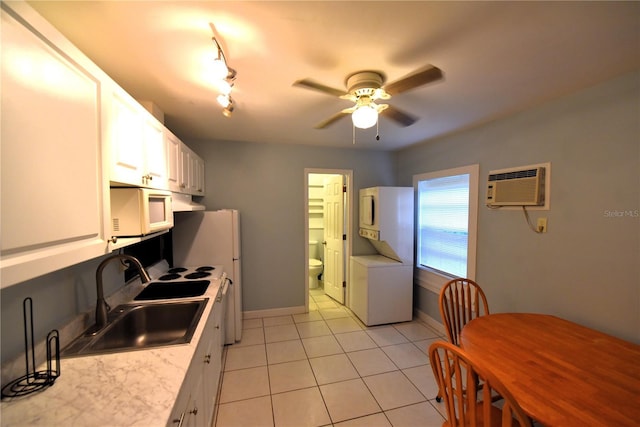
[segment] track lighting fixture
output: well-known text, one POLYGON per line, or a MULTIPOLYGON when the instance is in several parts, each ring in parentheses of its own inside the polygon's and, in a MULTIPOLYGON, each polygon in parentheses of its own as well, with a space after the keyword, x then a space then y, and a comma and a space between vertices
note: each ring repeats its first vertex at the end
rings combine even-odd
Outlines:
POLYGON ((229 104, 222 112, 225 117, 231 117, 233 110, 234 112, 234 108, 233 104, 229 104))
POLYGON ((210 26, 214 34, 212 38, 216 52, 216 56, 213 61, 212 74, 215 82, 215 86, 219 93, 216 99, 219 104, 224 108, 223 113, 224 117, 230 117, 234 109, 234 105, 231 94, 236 77, 237 71, 229 66, 225 55, 220 43, 216 37, 216 31, 214 25, 210 22, 210 26))

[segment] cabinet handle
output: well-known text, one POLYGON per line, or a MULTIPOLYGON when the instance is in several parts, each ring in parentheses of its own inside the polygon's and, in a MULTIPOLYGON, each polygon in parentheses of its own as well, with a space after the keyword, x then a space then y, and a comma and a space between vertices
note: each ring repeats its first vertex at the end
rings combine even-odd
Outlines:
POLYGON ((178 427, 182 427, 183 421, 184 421, 185 413, 186 412, 182 412, 180 418, 178 419, 173 419, 173 423, 175 424, 176 422, 178 425, 178 427))
POLYGON ((204 362, 205 363, 210 364, 211 362, 211 354, 207 354, 209 355, 205 355, 204 362))
POLYGON ((113 244, 117 243, 118 238, 116 237, 118 236, 112 236, 110 240, 113 244))
POLYGON ((198 411, 197 407, 193 407, 195 408, 193 410, 188 413, 190 413, 194 415, 197 415, 198 411))

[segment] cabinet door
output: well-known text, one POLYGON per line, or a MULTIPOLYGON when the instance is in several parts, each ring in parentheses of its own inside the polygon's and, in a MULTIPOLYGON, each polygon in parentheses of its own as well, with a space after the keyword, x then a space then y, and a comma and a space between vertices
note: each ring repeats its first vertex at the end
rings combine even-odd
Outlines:
POLYGON ((189 387, 191 383, 186 383, 183 387, 174 405, 174 407, 167 423, 167 427, 184 427, 187 421, 192 400, 189 387))
POLYGON ((109 120, 111 152, 111 173, 110 178, 112 182, 137 185, 146 185, 144 178, 145 173, 144 168, 144 146, 143 141, 144 135, 143 120, 141 116, 140 106, 127 94, 118 87, 114 87, 111 96, 111 115, 109 120))
POLYGON ((206 345, 204 370, 203 372, 202 397, 203 413, 207 416, 203 420, 207 426, 212 424, 222 365, 222 350, 224 343, 222 343, 223 317, 223 301, 221 296, 222 292, 220 290, 213 307, 211 316, 213 321, 208 323, 211 333, 210 338, 206 345))
POLYGON ((111 114, 108 124, 110 129, 111 157, 111 169, 110 180, 115 183, 129 184, 139 186, 162 189, 168 189, 167 174, 167 155, 164 137, 164 126, 147 112, 138 102, 113 83, 113 89, 111 97, 111 114))
POLYGON ((184 427, 208 427, 210 424, 205 424, 204 420, 208 417, 202 403, 202 396, 200 392, 204 378, 199 376, 195 377, 192 390, 194 391, 190 397, 183 424, 184 427))
POLYGON ((185 145, 181 143, 180 150, 180 161, 179 184, 180 192, 185 193, 189 193, 191 182, 192 175, 191 170, 191 152, 189 148, 185 145))
POLYGON ((179 177, 181 157, 180 157, 181 141, 174 135, 168 131, 165 131, 165 142, 167 154, 167 165, 166 172, 168 187, 169 191, 180 192, 180 175, 179 177))
POLYGON ((205 169, 205 164, 203 159, 197 156, 196 157, 195 166, 196 170, 195 179, 196 184, 195 187, 194 195, 204 195, 205 191, 205 175, 204 177, 205 169))
POLYGON ((188 192, 193 195, 197 194, 198 180, 198 174, 197 157, 194 152, 189 152, 189 168, 190 174, 188 192))
POLYGON ((144 160, 143 179, 149 187, 160 189, 168 189, 167 174, 167 155, 164 137, 164 130, 162 124, 150 115, 145 118, 143 126, 144 134, 144 148, 143 152, 144 160))
POLYGON ((103 178, 102 155, 102 115, 100 71, 25 3, 9 4, 2 2, 1 23, 1 135, 1 203, 0 226, 2 231, 0 264, 1 286, 5 287, 106 253, 104 198, 109 186, 103 178))
MULTIPOLYGON (((214 342, 215 338, 213 338, 206 343, 205 360, 203 367, 202 377, 203 379, 201 386, 202 386, 202 412, 203 420, 205 425, 211 425, 215 406, 215 401, 218 384, 218 378, 214 372, 220 372, 220 361, 217 355, 217 350, 214 342)), ((215 332, 219 335, 219 331, 215 332)), ((219 328, 219 325, 214 326, 219 328)))

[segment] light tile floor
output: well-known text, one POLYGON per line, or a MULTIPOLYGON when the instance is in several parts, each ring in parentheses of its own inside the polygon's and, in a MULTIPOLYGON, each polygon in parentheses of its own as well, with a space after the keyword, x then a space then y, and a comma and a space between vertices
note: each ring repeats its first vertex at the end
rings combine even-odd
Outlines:
POLYGON ((435 401, 437 389, 427 354, 428 345, 435 339, 444 339, 437 332, 418 320, 390 325, 367 327, 345 307, 336 303, 320 289, 310 291, 310 313, 245 320, 242 341, 227 347, 227 351, 215 427, 286 427, 325 426, 348 427, 364 426, 371 427, 440 427, 444 420, 444 405, 435 401))

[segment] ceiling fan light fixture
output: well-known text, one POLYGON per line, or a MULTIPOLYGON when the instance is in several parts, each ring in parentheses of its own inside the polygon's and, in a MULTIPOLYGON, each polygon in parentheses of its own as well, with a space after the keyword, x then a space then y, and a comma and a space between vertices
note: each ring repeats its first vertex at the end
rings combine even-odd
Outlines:
POLYGON ((404 127, 410 126, 419 119, 389 104, 375 104, 376 100, 387 100, 396 95, 436 81, 444 78, 441 69, 428 64, 389 84, 386 84, 386 77, 382 72, 373 70, 365 70, 352 73, 347 76, 345 82, 346 89, 337 89, 309 79, 304 79, 294 82, 294 86, 309 89, 350 101, 355 102, 354 106, 342 110, 315 126, 316 129, 322 129, 331 125, 340 119, 350 114, 355 127, 366 129, 378 124, 378 115, 387 109, 385 117, 404 127))
POLYGON ((373 126, 377 123, 378 117, 378 110, 371 105, 363 105, 357 107, 355 111, 353 111, 352 116, 353 125, 358 128, 363 129, 367 129, 373 126))

